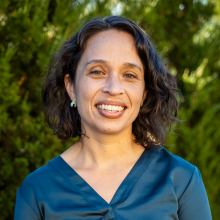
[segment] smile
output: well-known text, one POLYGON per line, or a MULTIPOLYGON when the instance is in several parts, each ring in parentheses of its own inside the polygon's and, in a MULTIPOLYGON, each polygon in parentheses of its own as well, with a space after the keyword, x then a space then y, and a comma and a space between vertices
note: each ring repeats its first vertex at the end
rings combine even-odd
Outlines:
POLYGON ((100 104, 102 105, 97 105, 97 109, 98 108, 102 110, 104 110, 110 112, 120 112, 124 110, 124 107, 120 106, 110 105, 100 104))

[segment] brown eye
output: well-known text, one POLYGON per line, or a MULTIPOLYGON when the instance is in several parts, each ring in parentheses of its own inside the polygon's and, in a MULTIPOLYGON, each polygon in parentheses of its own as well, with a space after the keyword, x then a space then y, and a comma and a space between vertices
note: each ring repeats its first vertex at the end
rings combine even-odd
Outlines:
POLYGON ((128 78, 137 78, 132 74, 125 74, 125 77, 128 78))
POLYGON ((90 74, 99 75, 100 75, 104 72, 100 71, 96 70, 98 71, 94 71, 90 72, 90 74))

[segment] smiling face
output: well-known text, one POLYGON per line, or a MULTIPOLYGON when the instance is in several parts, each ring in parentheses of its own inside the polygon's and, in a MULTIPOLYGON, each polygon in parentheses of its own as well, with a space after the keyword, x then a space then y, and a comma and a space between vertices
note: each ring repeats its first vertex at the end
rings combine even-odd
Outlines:
POLYGON ((76 74, 75 87, 70 83, 68 81, 68 74, 65 78, 65 83, 67 91, 71 99, 76 98, 78 111, 81 117, 81 123, 88 136, 93 133, 115 134, 127 130, 131 132, 132 123, 137 116, 143 100, 146 95, 144 77, 144 69, 141 61, 136 51, 133 37, 125 32, 114 30, 110 30, 106 31, 103 31, 88 39, 85 50, 78 65, 76 74))

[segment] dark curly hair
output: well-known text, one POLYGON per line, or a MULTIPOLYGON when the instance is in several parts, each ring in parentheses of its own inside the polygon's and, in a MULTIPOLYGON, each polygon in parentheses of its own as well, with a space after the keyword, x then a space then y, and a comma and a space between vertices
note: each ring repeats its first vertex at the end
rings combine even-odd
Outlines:
POLYGON ((105 18, 95 18, 86 23, 78 32, 65 42, 61 49, 53 56, 50 62, 48 72, 44 80, 42 88, 42 97, 44 108, 45 122, 61 140, 65 141, 76 136, 86 135, 81 126, 81 118, 76 108, 70 108, 71 101, 69 96, 66 91, 64 80, 65 75, 69 74, 73 83, 75 82, 76 70, 85 48, 86 43, 88 39, 98 33, 106 30, 113 29, 126 32, 133 36, 138 54, 144 67, 145 88, 148 92, 137 117, 132 125, 132 132, 135 138, 135 142, 143 146, 151 147, 160 145, 165 143, 167 131, 170 127, 172 122, 176 121, 179 122, 177 118, 178 104, 177 95, 181 93, 177 90, 176 78, 167 70, 165 65, 161 60, 149 39, 149 37, 144 30, 128 19, 120 16, 109 16, 105 18))

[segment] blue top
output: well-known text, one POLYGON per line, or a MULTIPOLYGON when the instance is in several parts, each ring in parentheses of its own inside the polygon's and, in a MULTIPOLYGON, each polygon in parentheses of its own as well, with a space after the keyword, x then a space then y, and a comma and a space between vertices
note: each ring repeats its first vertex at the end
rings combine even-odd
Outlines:
POLYGON ((194 166, 183 159, 170 153, 162 147, 155 149, 145 150, 122 183, 109 204, 81 177, 59 156, 51 160, 47 165, 40 168, 33 172, 26 178, 17 192, 14 220, 69 220, 73 219, 102 220, 142 220, 146 219, 155 220, 210 220, 212 219, 207 196, 199 170, 194 166))

